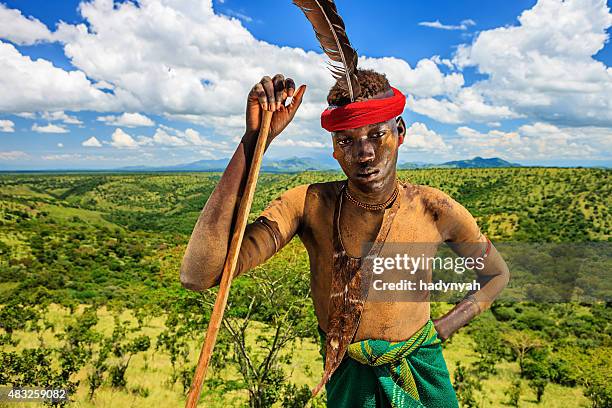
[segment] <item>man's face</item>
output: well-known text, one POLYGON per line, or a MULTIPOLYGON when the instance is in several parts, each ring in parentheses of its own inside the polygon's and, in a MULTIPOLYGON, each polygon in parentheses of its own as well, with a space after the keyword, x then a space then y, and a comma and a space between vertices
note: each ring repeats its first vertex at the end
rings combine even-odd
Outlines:
POLYGON ((387 121, 358 128, 339 131, 332 133, 334 149, 334 156, 351 182, 361 190, 365 192, 379 191, 395 179, 398 149, 403 140, 405 133, 405 126, 402 118, 398 117, 387 121))

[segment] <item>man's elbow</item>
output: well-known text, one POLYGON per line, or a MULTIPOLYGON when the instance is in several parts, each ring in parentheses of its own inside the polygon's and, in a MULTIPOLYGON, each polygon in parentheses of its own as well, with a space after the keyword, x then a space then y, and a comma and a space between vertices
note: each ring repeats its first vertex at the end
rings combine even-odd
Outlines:
POLYGON ((193 279, 193 275, 192 277, 185 268, 181 264, 180 275, 180 281, 183 288, 194 291, 203 291, 207 289, 204 286, 200 280, 193 279))
POLYGON ((196 282, 181 274, 180 279, 181 285, 186 289, 199 292, 205 291, 207 289, 205 286, 198 282, 196 282))
POLYGON ((490 263, 491 269, 495 271, 494 275, 496 275, 496 280, 501 283, 499 285, 503 289, 508 285, 510 278, 510 273, 508 265, 497 250, 493 250, 491 254, 490 263))
POLYGON ((510 280, 511 276, 509 269, 506 266, 505 277, 505 285, 507 286, 510 280))
POLYGON ((184 262, 180 266, 180 280, 181 284, 184 288, 189 290, 201 292, 206 290, 218 284, 217 280, 211 279, 207 279, 205 275, 197 274, 193 272, 195 270, 191 266, 184 262))
POLYGON ((506 263, 504 261, 500 271, 501 278, 502 288, 505 288, 508 284, 510 280, 510 272, 508 267, 506 263))

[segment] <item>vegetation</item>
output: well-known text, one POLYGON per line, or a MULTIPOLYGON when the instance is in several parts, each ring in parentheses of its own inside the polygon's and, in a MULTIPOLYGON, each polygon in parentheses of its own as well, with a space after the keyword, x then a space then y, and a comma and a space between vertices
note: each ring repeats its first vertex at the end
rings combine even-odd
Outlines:
MULTIPOLYGON (((216 291, 197 293, 181 289, 177 269, 196 218, 219 177, 219 173, 159 174, 4 174, 0 180, 0 385, 55 387, 66 388, 81 406, 151 406, 183 406, 216 291)), ((510 287, 505 297, 444 345, 446 359, 462 406, 612 406, 612 360, 610 294, 611 186, 610 171, 597 169, 505 168, 497 169, 431 169, 400 171, 402 179, 439 188, 458 200, 476 216, 481 227, 511 261, 512 281, 530 289, 519 297, 518 287, 510 287), (543 287, 543 277, 555 284, 543 287), (540 259, 536 269, 527 266, 540 259), (574 263, 587 257, 590 262, 574 263)), ((213 362, 213 370, 204 387, 202 406, 302 407, 322 372, 315 318, 309 296, 308 258, 297 238, 269 261, 234 282, 213 362)), ((296 174, 262 174, 250 219, 254 219, 270 200, 295 185, 343 178, 341 174, 309 172, 296 174)), ((448 303, 433 304, 432 314, 437 315, 451 307, 448 303)), ((310 405, 325 404, 323 396, 310 405)))

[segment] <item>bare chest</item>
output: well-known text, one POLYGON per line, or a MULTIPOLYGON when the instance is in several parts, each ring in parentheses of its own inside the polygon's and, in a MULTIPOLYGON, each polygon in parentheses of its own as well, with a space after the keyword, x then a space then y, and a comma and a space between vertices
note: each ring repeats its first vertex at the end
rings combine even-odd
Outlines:
POLYGON ((364 257, 369 247, 376 239, 380 230, 383 220, 385 214, 381 211, 369 211, 347 205, 340 210, 339 226, 338 231, 333 231, 339 234, 339 241, 349 257, 364 257))

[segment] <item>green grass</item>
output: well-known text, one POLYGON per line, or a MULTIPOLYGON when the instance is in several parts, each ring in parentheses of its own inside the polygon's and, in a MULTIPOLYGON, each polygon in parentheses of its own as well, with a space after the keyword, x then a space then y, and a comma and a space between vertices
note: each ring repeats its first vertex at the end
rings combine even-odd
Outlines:
MULTIPOLYGON (((526 380, 522 380, 522 391, 519 407, 540 407, 553 408, 586 407, 590 406, 588 399, 584 396, 580 387, 565 387, 551 383, 547 385, 541 404, 537 404, 535 393, 529 387, 526 380)), ((482 382, 483 391, 477 392, 477 398, 480 408, 497 407, 507 406, 508 397, 503 393, 510 388, 513 381, 519 377, 519 367, 517 362, 510 362, 502 361, 497 364, 497 374, 482 382)), ((474 352, 473 342, 469 336, 460 332, 445 344, 443 353, 452 379, 457 361, 466 366, 474 363, 479 359, 474 352)))
POLYGON ((104 226, 115 229, 120 227, 115 224, 103 218, 103 213, 85 209, 68 207, 50 204, 45 204, 40 206, 40 211, 47 211, 51 217, 58 220, 73 222, 78 222, 82 221, 95 226, 104 226))
POLYGON ((34 190, 30 186, 22 184, 18 184, 16 185, 4 185, 2 190, 2 194, 9 196, 16 197, 29 197, 47 199, 53 199, 52 195, 46 193, 38 192, 34 190))
MULTIPOLYGON (((74 399, 79 407, 107 407, 111 408, 122 407, 147 408, 152 407, 184 407, 185 397, 182 393, 182 386, 178 383, 171 387, 167 382, 171 374, 171 366, 168 356, 155 350, 154 341, 151 349, 134 357, 126 374, 128 390, 117 390, 105 385, 98 390, 93 401, 87 399, 86 378, 88 368, 81 370, 76 378, 82 382, 74 399), (149 390, 150 395, 145 398, 131 394, 129 390, 139 386, 149 390)), ((322 374, 322 360, 318 352, 318 345, 308 340, 304 340, 298 345, 300 352, 295 355, 293 363, 285 368, 292 381, 299 385, 306 384, 313 386, 322 374)), ((242 407, 249 403, 246 391, 218 392, 209 390, 204 386, 199 406, 215 408, 242 407)), ((69 310, 57 305, 50 305, 47 319, 55 325, 55 332, 60 332, 71 318, 69 310)), ((40 339, 31 332, 15 331, 14 338, 20 340, 17 347, 4 347, 5 351, 16 351, 39 346, 40 339)), ((113 315, 104 306, 98 309, 99 323, 94 327, 98 331, 110 336, 113 328, 113 315)), ((165 316, 157 316, 148 320, 145 327, 139 334, 145 334, 155 339, 164 328, 165 316)), ((254 322, 247 336, 248 346, 257 348, 255 337, 267 329, 264 324, 254 322)), ((231 369, 225 369, 220 373, 210 369, 209 376, 221 375, 226 379, 239 379, 239 373, 231 369)), ((52 347, 61 345, 52 332, 47 330, 42 337, 46 346, 52 347)), ((203 338, 201 340, 192 342, 190 361, 197 362, 203 338)), ((135 324, 136 320, 130 311, 125 311, 120 315, 122 321, 130 321, 135 324)), ((42 407, 42 404, 11 404, 11 407, 42 407)), ((206 332, 203 326, 202 333, 206 332)))
MULTIPOLYGON (((171 372, 169 357, 152 349, 133 358, 126 374, 128 391, 115 389, 105 386, 98 390, 93 401, 88 401, 85 381, 88 369, 83 369, 76 378, 81 381, 81 385, 74 399, 78 402, 75 406, 87 408, 94 407, 106 407, 110 408, 125 407, 143 408, 156 407, 183 407, 185 399, 179 383, 171 387, 167 382, 171 372), (132 394, 129 390, 139 386, 149 390, 150 395, 145 398, 132 394)), ((283 368, 294 383, 314 387, 322 374, 322 361, 317 344, 310 340, 304 340, 296 345, 297 352, 291 365, 283 368)), ((588 406, 588 402, 579 387, 571 388, 551 384, 547 386, 542 403, 536 405, 534 393, 523 379, 523 391, 521 397, 521 407, 533 407, 560 408, 588 406)), ((483 382, 483 391, 476 394, 482 407, 502 407, 508 399, 504 394, 519 373, 518 363, 500 362, 497 366, 498 374, 483 382)), ((463 333, 459 333, 444 345, 444 356, 451 375, 451 379, 457 360, 466 365, 476 362, 477 358, 473 352, 473 343, 470 337, 463 333)), ((214 408, 241 407, 247 405, 247 391, 218 392, 209 390, 204 387, 199 406, 214 408)), ((56 325, 57 332, 71 319, 68 309, 55 305, 51 305, 48 319, 56 325)), ((108 335, 112 332, 113 322, 112 313, 102 306, 98 311, 99 321, 96 329, 108 335)), ((154 338, 164 329, 164 316, 159 315, 149 319, 142 333, 154 338)), ((38 347, 39 339, 30 332, 17 331, 15 337, 21 341, 15 350, 38 347)), ((255 322, 249 332, 247 338, 247 344, 252 347, 257 347, 255 337, 267 329, 263 324, 255 322)), ((238 379, 239 375, 235 370, 227 369, 220 372, 210 371, 209 376, 220 376, 225 379, 238 379)), ((197 362, 202 340, 192 343, 190 361, 197 362)), ((46 346, 56 346, 60 344, 51 332, 47 330, 43 337, 46 346)), ((135 323, 135 319, 129 310, 121 313, 121 319, 135 323)), ((42 404, 11 404, 11 407, 38 407, 42 404)), ((8 352, 14 348, 5 348, 8 352)))
POLYGON ((19 285, 19 282, 3 282, 1 283, 0 284, 0 296, 5 293, 9 293, 19 285))

